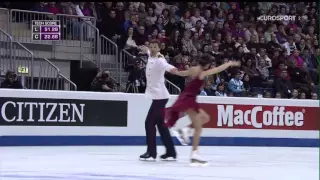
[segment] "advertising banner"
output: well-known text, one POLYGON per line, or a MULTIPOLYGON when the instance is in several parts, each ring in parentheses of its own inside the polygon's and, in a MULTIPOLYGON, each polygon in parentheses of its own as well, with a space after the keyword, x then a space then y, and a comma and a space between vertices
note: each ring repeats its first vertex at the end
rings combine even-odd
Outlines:
POLYGON ((103 126, 126 127, 128 122, 127 123, 128 101, 95 100, 60 99, 27 98, 16 98, 0 97, 0 108, 1 112, 0 119, 0 125, 27 126, 103 126))
POLYGON ((320 112, 318 107, 307 107, 285 106, 256 105, 240 105, 232 104, 234 105, 214 104, 201 104, 201 108, 203 108, 211 117, 211 121, 206 124, 204 128, 221 128, 244 129, 265 129, 298 130, 319 130, 319 122, 320 118, 319 114, 320 112))

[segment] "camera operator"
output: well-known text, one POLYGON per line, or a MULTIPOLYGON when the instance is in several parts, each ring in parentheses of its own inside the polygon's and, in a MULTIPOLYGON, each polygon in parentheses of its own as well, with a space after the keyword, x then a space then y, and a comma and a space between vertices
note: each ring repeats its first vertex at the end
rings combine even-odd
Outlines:
POLYGON ((108 71, 102 71, 98 73, 91 84, 91 89, 92 91, 105 92, 114 92, 115 88, 115 84, 110 76, 110 72, 108 71))
POLYGON ((3 82, 1 82, 0 88, 17 89, 23 89, 22 83, 18 80, 17 75, 14 71, 10 70, 9 70, 6 72, 5 79, 3 82))
POLYGON ((146 88, 146 83, 145 70, 142 59, 136 59, 135 65, 134 66, 130 71, 128 78, 128 81, 126 87, 126 92, 131 93, 144 93, 146 88))

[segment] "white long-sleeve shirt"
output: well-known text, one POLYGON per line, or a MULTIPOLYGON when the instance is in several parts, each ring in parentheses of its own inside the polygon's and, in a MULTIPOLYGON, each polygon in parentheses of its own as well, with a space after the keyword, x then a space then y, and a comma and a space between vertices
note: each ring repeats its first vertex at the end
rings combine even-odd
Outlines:
MULTIPOLYGON (((83 15, 81 8, 80 9, 80 5, 76 5, 75 10, 76 8, 76 14, 80 17, 84 17, 84 13, 83 15)), ((83 20, 90 21, 90 19, 88 18, 83 18, 83 20)))
POLYGON ((160 99, 167 99, 171 96, 170 95, 165 85, 165 80, 164 76, 165 72, 175 68, 174 66, 170 65, 162 55, 161 56, 163 57, 151 57, 150 55, 150 51, 148 51, 148 61, 146 67, 146 75, 147 85, 146 89, 145 94, 148 98, 155 100, 160 99))

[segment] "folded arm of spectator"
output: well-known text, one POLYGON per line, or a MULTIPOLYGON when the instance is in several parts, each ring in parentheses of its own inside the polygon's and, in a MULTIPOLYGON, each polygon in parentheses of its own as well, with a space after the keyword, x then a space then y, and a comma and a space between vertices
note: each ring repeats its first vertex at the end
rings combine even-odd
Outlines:
POLYGON ((238 89, 236 83, 235 85, 235 81, 232 79, 231 79, 228 84, 228 88, 231 92, 236 93, 242 92, 242 89, 238 89))

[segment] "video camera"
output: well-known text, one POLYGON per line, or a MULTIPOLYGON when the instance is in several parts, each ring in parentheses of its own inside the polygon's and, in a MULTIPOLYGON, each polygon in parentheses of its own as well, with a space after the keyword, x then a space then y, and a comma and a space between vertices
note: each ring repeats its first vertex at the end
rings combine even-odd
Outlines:
POLYGON ((128 63, 126 67, 126 71, 129 72, 131 72, 134 68, 138 67, 141 63, 146 64, 146 61, 144 60, 146 55, 140 54, 137 56, 136 56, 128 61, 128 63))

